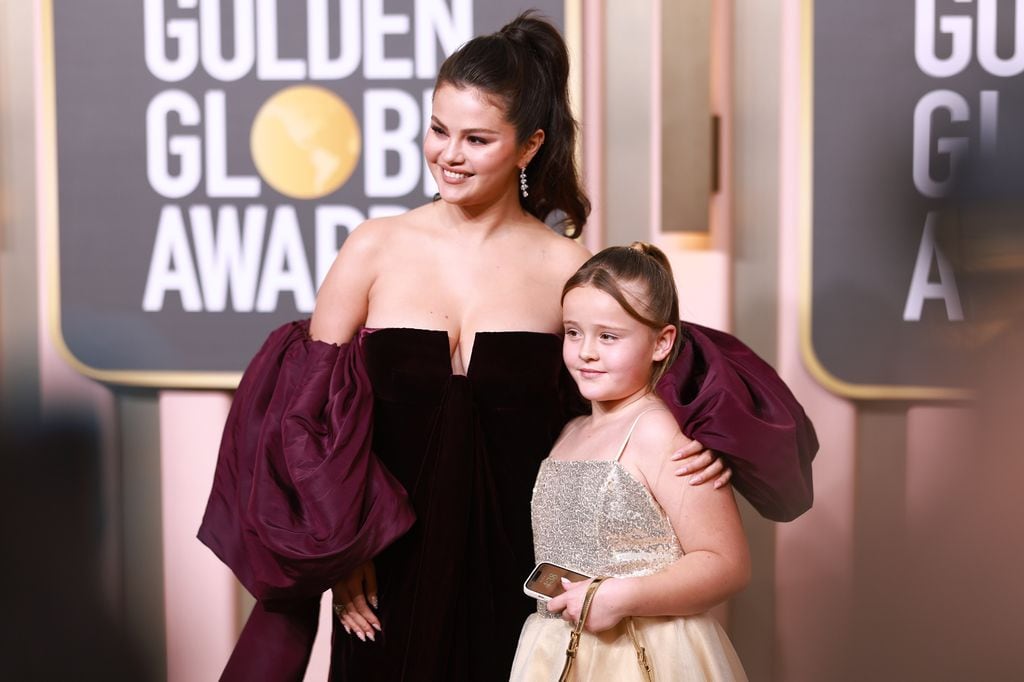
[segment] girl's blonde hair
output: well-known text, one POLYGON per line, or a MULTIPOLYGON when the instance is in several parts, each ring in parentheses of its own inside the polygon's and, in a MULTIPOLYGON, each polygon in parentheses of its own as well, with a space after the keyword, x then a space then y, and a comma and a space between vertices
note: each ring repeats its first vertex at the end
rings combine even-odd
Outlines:
POLYGON ((611 296, 634 319, 660 333, 665 326, 675 326, 676 332, 674 344, 666 358, 655 363, 648 386, 652 389, 677 357, 682 339, 680 324, 678 295, 668 258, 657 246, 643 242, 634 242, 628 246, 613 246, 600 251, 582 265, 563 287, 562 302, 569 291, 584 286, 591 286, 611 296), (639 285, 638 289, 624 289, 630 285, 639 285))

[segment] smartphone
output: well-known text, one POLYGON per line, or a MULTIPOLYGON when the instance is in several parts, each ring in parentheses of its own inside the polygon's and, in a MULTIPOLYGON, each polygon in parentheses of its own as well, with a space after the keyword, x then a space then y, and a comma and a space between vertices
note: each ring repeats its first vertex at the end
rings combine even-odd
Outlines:
POLYGON ((574 570, 548 562, 539 562, 524 584, 524 591, 527 595, 545 602, 564 592, 560 578, 565 577, 574 582, 588 579, 593 577, 574 570))

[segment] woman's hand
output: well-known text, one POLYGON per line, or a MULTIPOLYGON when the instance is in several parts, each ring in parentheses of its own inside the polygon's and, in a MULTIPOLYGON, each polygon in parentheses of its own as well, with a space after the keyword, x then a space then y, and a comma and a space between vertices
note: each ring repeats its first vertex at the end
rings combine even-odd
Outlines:
MULTIPOLYGON (((585 630, 595 633, 610 629, 619 623, 628 614, 623 611, 625 600, 625 581, 614 578, 606 578, 592 599, 589 612, 585 626, 585 630)), ((584 601, 591 579, 572 582, 565 578, 561 578, 565 592, 551 599, 546 606, 549 612, 560 613, 563 619, 574 625, 578 622, 584 601)))
POLYGON ((693 473, 688 482, 692 485, 700 485, 715 477, 714 488, 720 488, 728 483, 732 474, 732 470, 726 466, 722 458, 717 456, 710 450, 705 449, 699 441, 692 440, 688 445, 678 450, 672 455, 671 459, 677 461, 684 461, 683 465, 674 472, 676 476, 685 476, 693 473))
POLYGON ((377 586, 374 566, 371 560, 353 570, 332 588, 334 609, 346 632, 354 634, 363 641, 367 639, 375 640, 374 630, 381 631, 381 624, 374 611, 377 607, 377 586))

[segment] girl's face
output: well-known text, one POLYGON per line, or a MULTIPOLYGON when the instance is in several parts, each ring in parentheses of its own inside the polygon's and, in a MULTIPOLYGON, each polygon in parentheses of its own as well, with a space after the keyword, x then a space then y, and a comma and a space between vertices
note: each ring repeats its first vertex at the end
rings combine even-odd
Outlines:
POLYGON ((595 402, 608 403, 609 409, 616 404, 628 402, 647 392, 654 362, 664 359, 670 352, 675 336, 675 328, 669 325, 658 332, 630 316, 612 296, 592 286, 584 286, 570 290, 563 300, 563 325, 565 334, 563 344, 563 359, 584 397, 595 402))
POLYGON ((516 145, 516 129, 506 119, 504 110, 482 91, 474 87, 457 88, 450 84, 443 84, 435 91, 430 126, 424 140, 424 155, 444 201, 468 208, 491 205, 507 197, 517 201, 519 167, 532 157, 544 135, 539 131, 522 146, 516 145), (540 140, 534 142, 539 133, 540 140))

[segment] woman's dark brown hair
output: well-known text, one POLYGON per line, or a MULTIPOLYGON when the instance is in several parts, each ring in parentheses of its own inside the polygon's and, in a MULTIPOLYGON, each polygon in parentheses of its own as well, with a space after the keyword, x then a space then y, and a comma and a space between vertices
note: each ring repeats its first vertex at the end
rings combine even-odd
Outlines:
POLYGON ((528 197, 519 197, 524 210, 544 222, 555 210, 562 213, 559 225, 569 237, 579 237, 590 211, 590 203, 582 187, 575 157, 578 126, 570 109, 568 88, 569 58, 566 44, 556 28, 530 11, 521 14, 496 33, 471 39, 448 57, 440 68, 434 89, 447 83, 459 88, 476 87, 497 98, 504 106, 507 120, 516 128, 517 144, 522 145, 537 130, 544 130, 544 142, 526 169, 529 186, 528 197))
POLYGON ((628 246, 615 246, 604 249, 584 263, 563 287, 562 302, 569 291, 579 287, 590 286, 610 295, 634 319, 656 331, 660 331, 666 326, 674 326, 676 330, 675 343, 666 358, 656 363, 648 387, 653 388, 678 355, 682 336, 680 327, 679 300, 670 264, 664 253, 656 246, 642 242, 635 242, 628 246))

